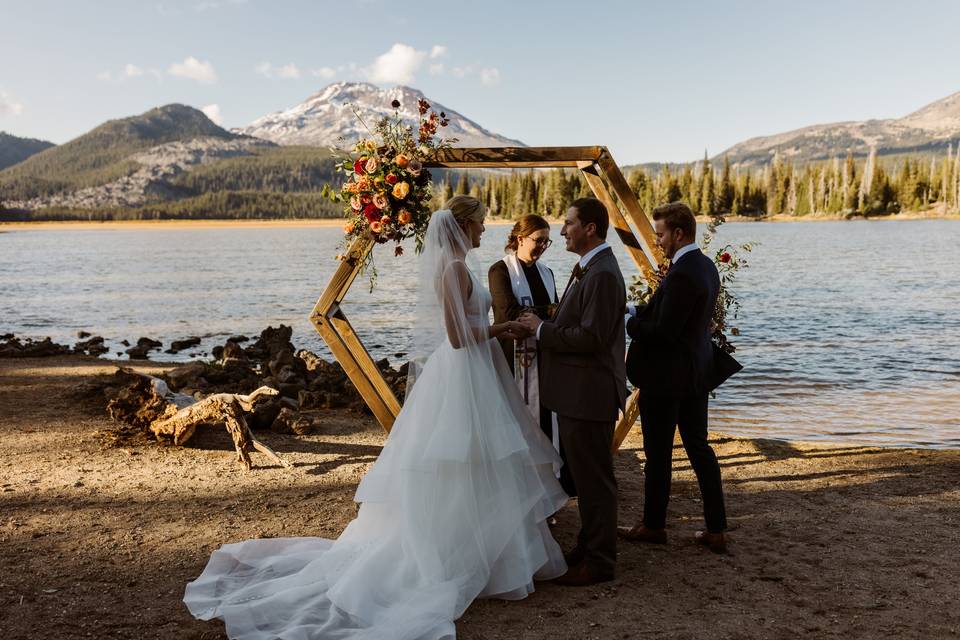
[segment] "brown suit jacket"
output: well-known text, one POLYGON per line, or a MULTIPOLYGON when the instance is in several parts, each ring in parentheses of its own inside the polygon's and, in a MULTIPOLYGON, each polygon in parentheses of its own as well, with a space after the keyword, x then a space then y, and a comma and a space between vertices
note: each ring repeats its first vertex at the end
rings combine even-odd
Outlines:
POLYGON ((544 323, 540 330, 541 367, 540 380, 541 403, 559 415, 583 420, 600 421, 616 420, 625 403, 627 395, 625 365, 625 340, 624 313, 626 298, 624 280, 613 252, 608 248, 593 256, 579 280, 570 283, 553 319, 544 323))

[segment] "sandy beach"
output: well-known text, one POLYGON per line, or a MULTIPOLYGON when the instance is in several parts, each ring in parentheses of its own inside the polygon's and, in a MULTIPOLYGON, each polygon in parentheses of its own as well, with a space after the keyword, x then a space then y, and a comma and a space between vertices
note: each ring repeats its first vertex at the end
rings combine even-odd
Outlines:
MULTIPOLYGON (((247 473, 236 463, 227 432, 209 428, 183 448, 161 445, 143 436, 125 436, 105 414, 95 386, 116 370, 112 362, 81 356, 0 360, 0 624, 4 638, 223 638, 222 623, 194 621, 180 602, 185 584, 201 571, 210 553, 223 543, 254 537, 337 536, 356 512, 352 497, 357 483, 379 452, 385 435, 371 418, 344 411, 324 412, 322 433, 305 437, 261 432, 262 439, 295 465, 294 471, 262 465, 247 473)), ((960 635, 960 552, 960 451, 935 451, 740 439, 712 434, 723 470, 731 524, 731 555, 717 556, 693 544, 690 537, 701 524, 699 494, 681 447, 675 448, 675 475, 666 546, 652 547, 621 543, 617 580, 600 586, 576 589, 540 583, 535 594, 521 602, 477 601, 457 624, 463 640, 599 638, 945 638, 960 635)), ((623 523, 633 524, 642 507, 641 443, 636 429, 616 457, 623 523)), ((568 505, 553 532, 565 548, 571 545, 578 523, 575 505, 568 505)), ((138 369, 157 372, 164 366, 144 362, 138 369)))

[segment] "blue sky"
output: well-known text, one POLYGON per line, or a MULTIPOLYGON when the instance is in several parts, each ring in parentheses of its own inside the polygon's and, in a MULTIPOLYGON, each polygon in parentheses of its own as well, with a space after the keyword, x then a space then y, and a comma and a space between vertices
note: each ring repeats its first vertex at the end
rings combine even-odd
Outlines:
POLYGON ((960 1, 822 1, 662 2, 473 1, 469 2, 222 0, 88 1, 0 0, 0 131, 64 142, 109 119, 136 114, 175 101, 210 110, 227 127, 243 125, 262 115, 294 105, 334 80, 371 80, 382 85, 407 84, 497 132, 535 146, 606 144, 619 162, 685 161, 716 153, 744 139, 822 122, 897 117, 960 90, 960 1))

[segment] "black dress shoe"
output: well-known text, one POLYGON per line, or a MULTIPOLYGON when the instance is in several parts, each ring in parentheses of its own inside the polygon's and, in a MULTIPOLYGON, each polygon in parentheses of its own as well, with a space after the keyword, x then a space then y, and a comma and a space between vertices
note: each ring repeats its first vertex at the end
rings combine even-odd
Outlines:
POLYGON ((717 533, 713 533, 706 531, 696 531, 694 538, 698 544, 705 546, 714 553, 719 554, 727 554, 727 542, 725 534, 721 532, 717 533))
POLYGON ((569 568, 574 567, 582 563, 585 558, 586 552, 582 547, 576 546, 570 551, 564 554, 564 559, 568 567, 569 568))
POLYGON ((588 586, 599 583, 613 581, 614 575, 595 575, 584 562, 571 568, 563 575, 553 580, 554 583, 563 586, 572 586, 576 587, 583 586, 588 586))
POLYGON ((628 540, 652 544, 667 544, 667 536, 664 529, 648 529, 645 525, 639 524, 633 527, 618 527, 617 532, 619 536, 628 540))

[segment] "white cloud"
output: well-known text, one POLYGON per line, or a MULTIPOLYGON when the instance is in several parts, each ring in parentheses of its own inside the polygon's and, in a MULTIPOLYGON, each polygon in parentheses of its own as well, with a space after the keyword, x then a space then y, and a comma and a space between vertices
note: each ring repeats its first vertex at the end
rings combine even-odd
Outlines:
POLYGON ((203 107, 201 111, 213 122, 220 127, 223 123, 221 110, 218 104, 211 104, 203 107))
POLYGON ((427 57, 427 52, 419 51, 408 45, 396 43, 385 53, 377 57, 369 68, 365 70, 368 77, 371 81, 379 83, 408 83, 413 81, 417 72, 427 57))
POLYGON ((23 105, 15 100, 15 99, 6 92, 0 91, 0 117, 11 116, 19 116, 23 111, 23 105))
POLYGON ((129 63, 124 66, 124 75, 129 78, 138 77, 144 75, 144 70, 140 68, 135 65, 129 63))
POLYGON ((279 68, 279 77, 287 79, 297 79, 301 76, 300 71, 297 66, 292 63, 290 63, 279 68))
POLYGON ((211 63, 207 61, 201 61, 192 56, 188 56, 182 63, 174 63, 168 69, 168 73, 173 76, 187 78, 203 84, 211 84, 216 83, 217 79, 216 73, 211 63))
POLYGON ((499 84, 500 80, 500 71, 496 68, 483 68, 480 73, 481 83, 487 86, 493 86, 499 84))
POLYGON ((298 67, 292 63, 277 67, 268 62, 262 62, 254 67, 255 72, 268 78, 296 79, 300 78, 301 73, 298 67))
POLYGON ((430 75, 437 76, 443 74, 445 69, 444 64, 440 63, 430 64, 429 71, 430 75))
POLYGON ((311 74, 316 77, 327 79, 332 79, 336 74, 336 70, 330 67, 325 66, 320 68, 312 70, 311 74))
POLYGON ((434 45, 431 50, 429 56, 432 60, 445 55, 448 53, 448 49, 446 46, 438 45, 434 45))

